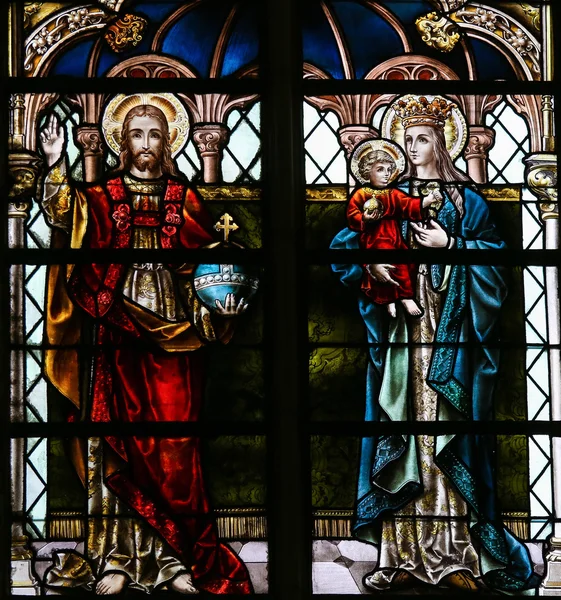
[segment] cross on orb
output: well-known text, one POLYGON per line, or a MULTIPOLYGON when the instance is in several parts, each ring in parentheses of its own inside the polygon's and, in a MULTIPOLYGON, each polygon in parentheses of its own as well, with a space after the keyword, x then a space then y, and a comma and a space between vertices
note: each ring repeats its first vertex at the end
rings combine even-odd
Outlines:
POLYGON ((227 213, 225 213, 214 226, 215 231, 223 231, 224 238, 224 242, 228 243, 229 234, 239 229, 238 225, 234 222, 231 216, 227 213))

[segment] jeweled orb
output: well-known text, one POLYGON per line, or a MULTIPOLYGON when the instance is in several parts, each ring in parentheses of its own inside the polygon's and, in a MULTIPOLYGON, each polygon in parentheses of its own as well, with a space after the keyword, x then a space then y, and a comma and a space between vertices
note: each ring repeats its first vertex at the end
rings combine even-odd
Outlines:
POLYGON ((198 298, 208 309, 213 310, 217 308, 216 303, 217 299, 224 307, 227 294, 234 294, 237 304, 242 298, 247 302, 255 295, 259 286, 259 272, 257 268, 251 265, 231 265, 203 264, 196 267, 194 274, 194 288, 198 298))

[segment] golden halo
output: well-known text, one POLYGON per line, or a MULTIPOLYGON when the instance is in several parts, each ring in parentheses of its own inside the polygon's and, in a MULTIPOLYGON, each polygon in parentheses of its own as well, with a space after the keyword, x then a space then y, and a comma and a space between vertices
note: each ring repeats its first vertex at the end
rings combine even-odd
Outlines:
MULTIPOLYGON (((453 161, 457 158, 463 150, 467 140, 468 128, 464 117, 458 106, 451 110, 449 118, 446 119, 444 130, 447 150, 453 161)), ((392 106, 400 100, 407 102, 413 99, 418 100, 421 96, 409 94, 395 99, 385 112, 382 122, 380 133, 384 136, 391 139, 405 149, 404 134, 405 130, 401 121, 392 106)), ((439 95, 431 95, 423 94, 430 102, 435 98, 444 100, 450 102, 447 98, 439 95)))
POLYGON ((104 112, 102 123, 102 128, 105 140, 109 148, 118 156, 121 150, 121 134, 123 123, 128 112, 135 107, 142 105, 152 105, 162 110, 168 121, 169 127, 172 156, 176 156, 186 144, 188 139, 189 119, 186 109, 175 95, 167 93, 142 93, 133 95, 118 94, 109 102, 104 112))
POLYGON ((392 177, 391 181, 395 180, 400 174, 404 172, 406 165, 406 161, 405 156, 402 150, 399 146, 388 139, 371 139, 363 142, 354 149, 350 161, 350 166, 354 178, 362 184, 366 184, 369 180, 362 177, 359 171, 359 163, 363 156, 372 151, 382 150, 389 154, 394 159, 396 166, 396 170, 392 177))

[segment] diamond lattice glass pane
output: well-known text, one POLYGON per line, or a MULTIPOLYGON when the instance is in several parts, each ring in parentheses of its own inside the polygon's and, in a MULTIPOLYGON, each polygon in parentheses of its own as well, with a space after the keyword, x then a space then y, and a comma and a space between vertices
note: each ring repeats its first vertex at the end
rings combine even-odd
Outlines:
POLYGON ((539 210, 536 203, 528 203, 524 202, 522 208, 523 242, 523 247, 526 249, 543 249, 543 225, 539 218, 539 210))
POLYGON ((47 386, 44 378, 40 378, 29 393, 27 399, 28 403, 35 409, 35 413, 45 422, 47 419, 47 386))

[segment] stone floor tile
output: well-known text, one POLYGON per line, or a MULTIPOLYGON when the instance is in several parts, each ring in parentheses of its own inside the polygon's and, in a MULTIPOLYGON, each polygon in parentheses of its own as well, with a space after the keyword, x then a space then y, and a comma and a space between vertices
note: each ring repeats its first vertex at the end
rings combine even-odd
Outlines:
POLYGON ((339 551, 343 557, 349 558, 354 561, 367 562, 372 563, 372 570, 374 567, 378 558, 378 553, 377 549, 374 545, 358 541, 359 540, 344 540, 339 543, 338 548, 339 551))
POLYGON ((359 589, 348 569, 343 565, 337 563, 327 562, 316 562, 312 564, 312 582, 314 594, 360 594, 359 589))
POLYGON ((245 562, 258 563, 267 563, 268 559, 268 547, 267 542, 257 541, 252 541, 244 544, 239 554, 240 558, 245 562))
POLYGON ((227 546, 228 545, 236 554, 239 554, 243 546, 243 543, 241 542, 228 542, 227 546))
POLYGON ((367 588, 363 584, 363 579, 365 575, 372 572, 375 567, 375 563, 369 562, 355 562, 350 566, 349 571, 357 585, 360 593, 364 594, 368 593, 369 594, 373 592, 367 588))
POLYGON ((314 540, 312 548, 312 560, 315 562, 332 562, 341 556, 341 554, 337 546, 329 540, 314 540))
POLYGON ((262 563, 245 563, 247 568, 256 594, 261 594, 268 593, 268 567, 267 563, 260 562, 262 563))

